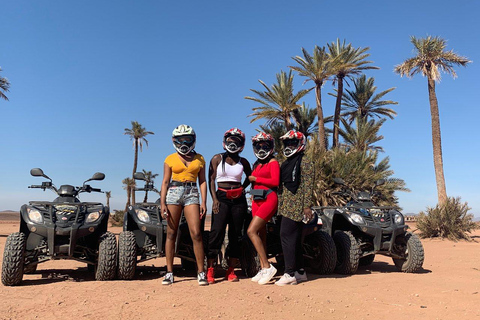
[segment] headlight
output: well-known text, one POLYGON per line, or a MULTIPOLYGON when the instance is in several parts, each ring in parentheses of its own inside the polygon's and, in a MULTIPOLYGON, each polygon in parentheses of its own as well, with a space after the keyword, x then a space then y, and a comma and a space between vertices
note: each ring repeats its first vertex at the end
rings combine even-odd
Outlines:
POLYGON ((43 217, 39 210, 38 210, 34 208, 27 208, 28 219, 35 223, 39 223, 38 224, 43 222, 43 217))
POLYGON ((354 213, 350 213, 350 216, 353 221, 358 224, 365 224, 364 218, 359 215, 360 214, 354 213))
POLYGON ((141 209, 135 209, 136 214, 139 220, 143 221, 141 222, 149 223, 150 221, 150 217, 146 211, 141 209))
POLYGON ((394 220, 395 224, 400 225, 404 224, 404 218, 402 214, 400 213, 396 213, 394 217, 394 220))
POLYGON ((94 222, 98 220, 101 214, 101 211, 95 211, 97 212, 93 212, 89 213, 86 219, 86 223, 90 223, 94 222))

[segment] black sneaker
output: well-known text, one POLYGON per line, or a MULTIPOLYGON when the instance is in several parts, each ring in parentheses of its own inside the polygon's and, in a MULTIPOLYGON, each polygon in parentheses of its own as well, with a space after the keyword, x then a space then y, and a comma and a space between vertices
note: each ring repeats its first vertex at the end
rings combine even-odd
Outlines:
POLYGON ((162 281, 162 285, 169 285, 173 284, 174 280, 174 277, 172 272, 167 272, 163 280, 162 281))
POLYGON ((197 277, 198 283, 200 286, 204 286, 209 284, 208 283, 205 272, 201 272, 199 273, 198 273, 197 277))

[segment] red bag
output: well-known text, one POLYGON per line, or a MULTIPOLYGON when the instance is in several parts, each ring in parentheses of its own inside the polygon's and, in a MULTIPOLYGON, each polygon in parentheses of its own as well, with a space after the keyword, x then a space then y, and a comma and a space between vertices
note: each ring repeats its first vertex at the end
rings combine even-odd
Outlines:
POLYGON ((219 190, 226 192, 226 197, 229 199, 236 199, 242 196, 243 194, 243 188, 241 187, 234 189, 225 189, 219 188, 219 190))

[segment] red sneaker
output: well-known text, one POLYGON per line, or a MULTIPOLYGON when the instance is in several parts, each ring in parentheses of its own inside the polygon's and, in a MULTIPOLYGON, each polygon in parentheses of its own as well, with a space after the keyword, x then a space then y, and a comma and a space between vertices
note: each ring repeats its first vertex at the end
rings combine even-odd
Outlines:
POLYGON ((214 272, 214 268, 212 267, 207 269, 207 281, 210 285, 211 284, 215 283, 214 272))
POLYGON ((230 267, 229 267, 226 273, 226 276, 227 280, 233 282, 238 281, 238 277, 235 274, 234 268, 230 267))

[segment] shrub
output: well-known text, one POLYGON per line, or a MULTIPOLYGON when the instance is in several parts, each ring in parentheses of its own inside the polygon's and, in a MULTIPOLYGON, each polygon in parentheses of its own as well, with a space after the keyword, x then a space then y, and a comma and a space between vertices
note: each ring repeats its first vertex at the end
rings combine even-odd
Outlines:
POLYGON ((436 237, 447 238, 454 241, 461 239, 470 240, 468 233, 470 233, 479 227, 473 220, 473 214, 467 213, 470 209, 467 202, 462 203, 460 197, 455 198, 449 197, 445 203, 441 205, 437 204, 435 208, 427 208, 427 213, 421 212, 420 213, 417 219, 417 226, 421 233, 421 238, 431 238, 436 237))
POLYGON ((110 221, 112 226, 123 226, 125 210, 114 210, 114 212, 111 216, 110 214, 110 221))

